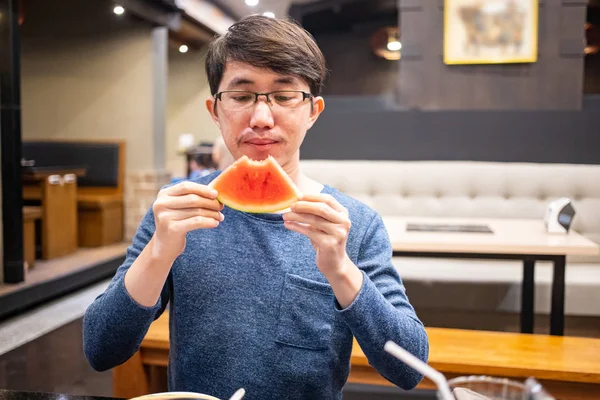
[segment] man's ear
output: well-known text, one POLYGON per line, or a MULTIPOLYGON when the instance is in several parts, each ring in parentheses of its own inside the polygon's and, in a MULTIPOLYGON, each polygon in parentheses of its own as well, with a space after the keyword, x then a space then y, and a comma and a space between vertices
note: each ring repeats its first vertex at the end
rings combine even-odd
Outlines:
POLYGON ((219 122, 217 112, 215 105, 217 100, 214 97, 210 96, 206 99, 206 107, 214 122, 219 126, 219 122))
POLYGON ((313 103, 311 107, 311 113, 309 118, 307 130, 311 128, 314 124, 323 110, 324 110, 325 105, 324 104, 324 99, 320 96, 318 96, 313 99, 313 103))

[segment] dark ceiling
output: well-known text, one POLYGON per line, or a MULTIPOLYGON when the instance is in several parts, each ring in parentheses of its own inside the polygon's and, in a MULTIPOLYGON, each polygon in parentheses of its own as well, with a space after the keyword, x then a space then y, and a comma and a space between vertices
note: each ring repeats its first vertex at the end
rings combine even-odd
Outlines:
POLYGON ((290 15, 304 26, 304 28, 313 34, 332 32, 340 32, 356 30, 366 26, 398 25, 397 0, 330 0, 311 4, 301 5, 293 5, 290 9, 290 15))

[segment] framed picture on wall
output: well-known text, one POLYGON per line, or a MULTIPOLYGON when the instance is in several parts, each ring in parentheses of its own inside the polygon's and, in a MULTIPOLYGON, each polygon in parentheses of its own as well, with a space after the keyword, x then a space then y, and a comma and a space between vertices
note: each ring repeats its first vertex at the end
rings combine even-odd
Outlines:
POLYGON ((538 33, 538 0, 444 0, 444 64, 487 64, 510 63, 529 63, 537 61, 538 33))

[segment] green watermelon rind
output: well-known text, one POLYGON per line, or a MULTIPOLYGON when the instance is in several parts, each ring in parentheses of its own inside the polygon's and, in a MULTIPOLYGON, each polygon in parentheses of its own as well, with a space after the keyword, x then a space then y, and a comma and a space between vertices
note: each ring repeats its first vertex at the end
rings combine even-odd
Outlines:
POLYGON ((218 196, 217 199, 218 201, 232 209, 242 212, 251 213, 271 213, 281 211, 286 209, 290 207, 297 199, 297 198, 290 199, 280 203, 274 204, 270 204, 267 206, 262 206, 248 207, 229 199, 225 196, 218 196))
MULTIPOLYGON (((232 166, 247 163, 266 163, 278 171, 280 176, 288 183, 296 195, 288 198, 287 198, 278 203, 255 205, 245 205, 230 198, 225 194, 219 193, 217 197, 218 201, 232 209, 247 213, 270 213, 282 211, 290 207, 293 203, 297 201, 302 194, 288 175, 274 158, 269 155, 268 158, 262 161, 255 161, 250 159, 246 156, 243 156, 235 162, 232 166)), ((212 187, 218 182, 225 171, 223 173, 208 184, 212 187)))

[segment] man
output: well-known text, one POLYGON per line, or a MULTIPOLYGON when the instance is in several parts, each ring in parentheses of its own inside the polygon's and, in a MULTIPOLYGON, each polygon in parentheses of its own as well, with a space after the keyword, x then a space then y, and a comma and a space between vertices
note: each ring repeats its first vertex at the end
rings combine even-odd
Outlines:
POLYGON ((162 189, 138 229, 125 259, 106 291, 88 308, 84 320, 84 350, 93 368, 103 371, 126 361, 136 351, 152 321, 159 316, 170 302, 170 353, 169 386, 170 391, 195 391, 226 399, 238 388, 243 387, 249 400, 339 399, 348 375, 353 335, 358 341, 373 366, 390 381, 405 389, 413 388, 423 377, 382 350, 386 341, 392 340, 424 361, 428 356, 428 340, 424 329, 407 298, 400 278, 392 265, 390 243, 380 216, 367 206, 302 174, 299 164, 299 148, 308 129, 315 123, 325 104, 319 95, 326 72, 324 57, 309 34, 292 22, 252 15, 231 26, 226 34, 211 42, 205 63, 212 94, 205 105, 220 130, 228 149, 236 159, 244 155, 256 160, 274 156, 302 192, 303 197, 282 214, 248 214, 223 207, 216 199, 217 193, 207 185, 219 172, 192 182, 184 182, 162 189))

